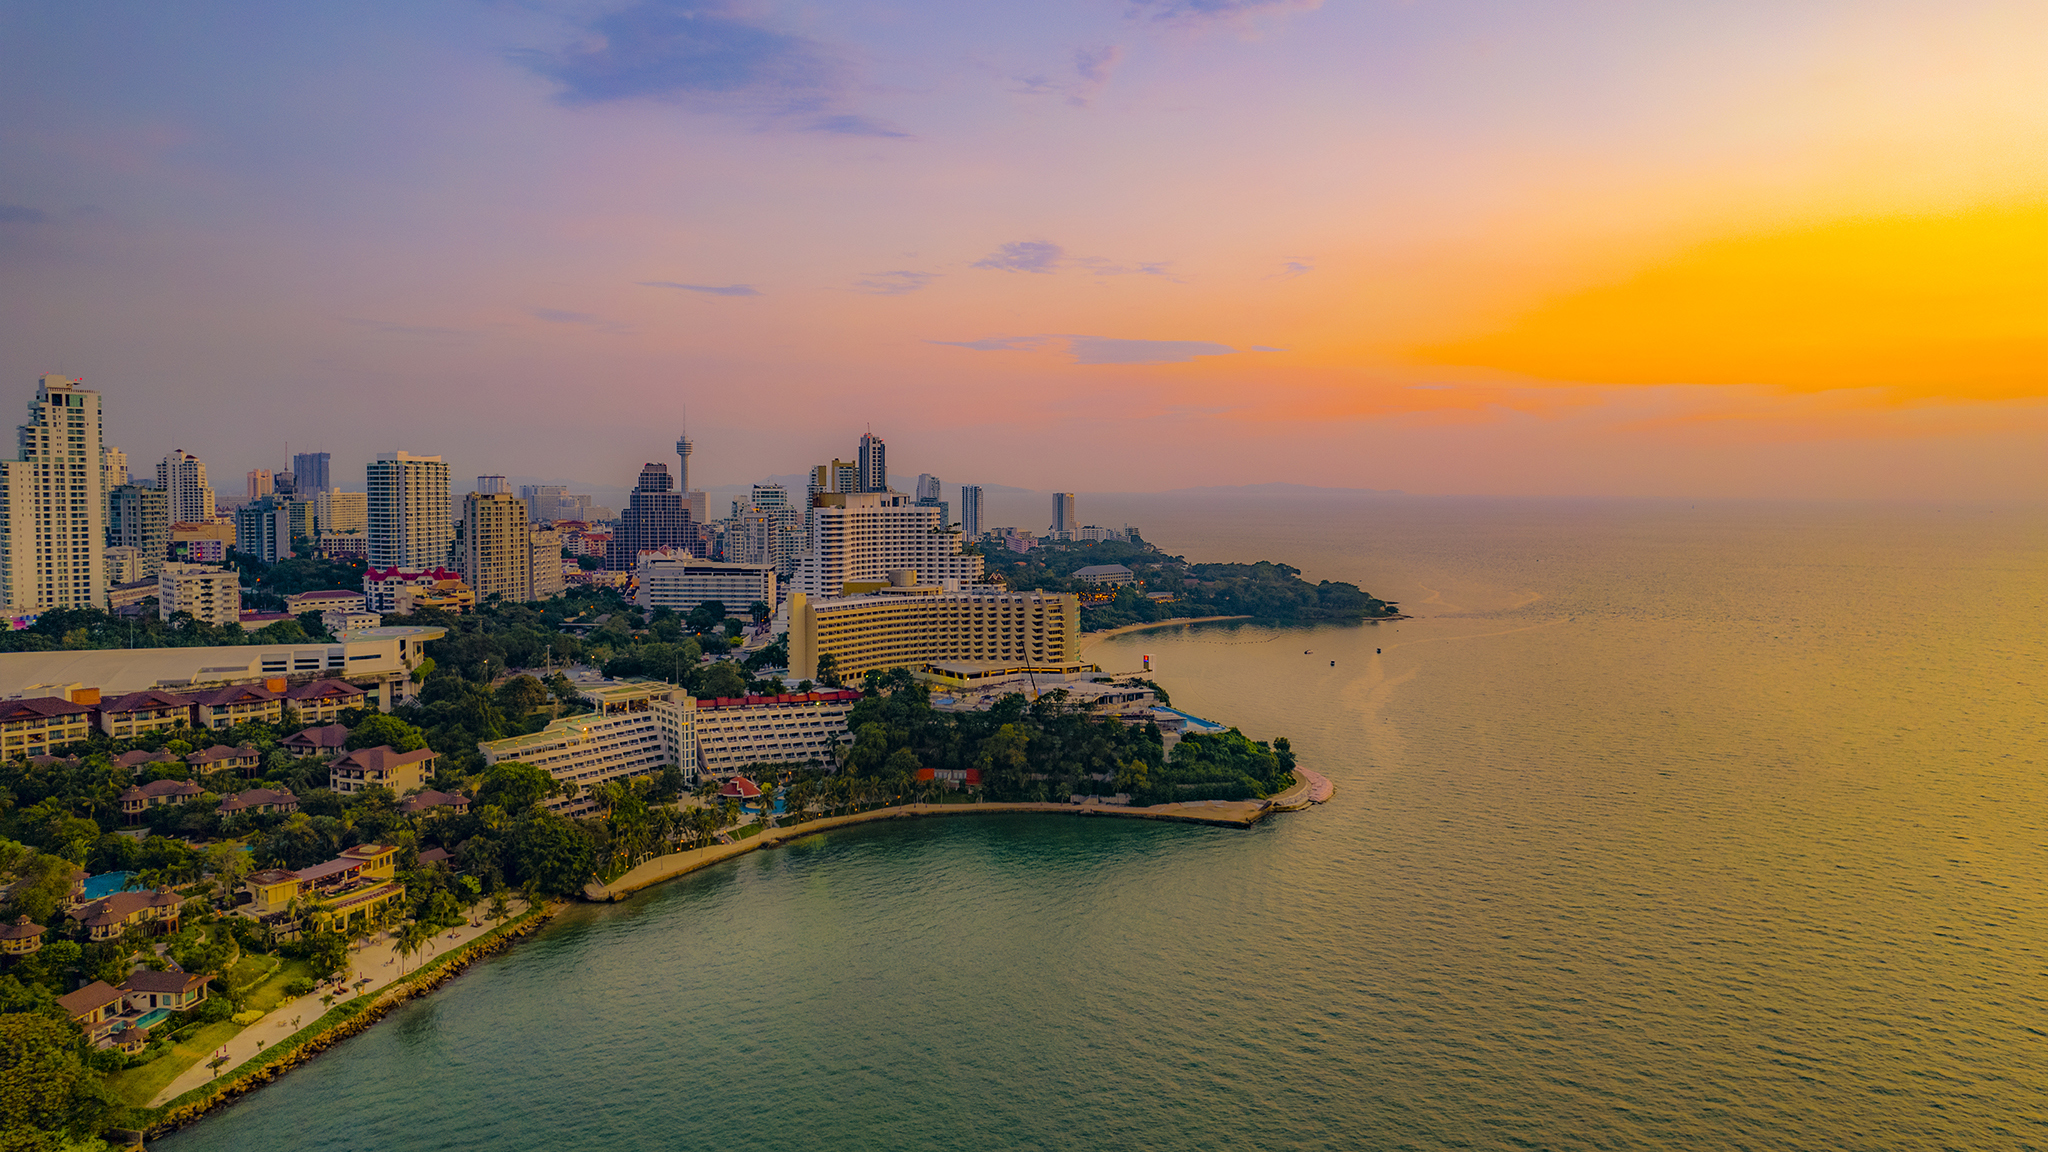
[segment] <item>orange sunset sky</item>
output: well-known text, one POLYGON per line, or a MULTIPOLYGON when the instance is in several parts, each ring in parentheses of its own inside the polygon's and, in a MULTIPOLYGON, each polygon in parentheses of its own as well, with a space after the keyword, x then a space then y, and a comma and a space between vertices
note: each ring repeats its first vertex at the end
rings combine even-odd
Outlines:
POLYGON ((456 472, 625 487, 642 460, 665 460, 687 413, 699 485, 754 481, 848 452, 865 426, 888 437, 895 469, 965 482, 1106 492, 1275 481, 1437 493, 2038 499, 2048 488, 2048 14, 2041 4, 1260 3, 1255 0, 1057 0, 1034 4, 625 2, 363 4, 328 10, 206 3, 121 10, 26 2, 0 12, 0 359, 20 401, 43 371, 77 375, 106 392, 107 434, 143 472, 172 447, 200 453, 224 490, 292 450, 329 450, 345 487, 377 451, 441 452, 456 472))

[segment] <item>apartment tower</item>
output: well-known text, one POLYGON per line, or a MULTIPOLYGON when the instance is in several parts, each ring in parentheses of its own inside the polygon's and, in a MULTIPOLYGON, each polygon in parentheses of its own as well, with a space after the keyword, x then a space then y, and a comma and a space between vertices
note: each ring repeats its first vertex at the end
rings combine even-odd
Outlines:
POLYGON ((315 496, 330 490, 330 454, 325 452, 294 454, 292 458, 292 471, 294 479, 294 492, 301 496, 315 496))
POLYGON ((438 456, 417 456, 401 451, 381 455, 367 466, 367 527, 368 561, 371 567, 418 571, 446 566, 453 537, 451 516, 449 466, 438 456))
POLYGON ((885 443, 871 432, 863 435, 859 443, 858 456, 858 492, 889 492, 885 443))
POLYGON ((464 546, 459 570, 481 604, 495 594, 510 602, 523 602, 532 595, 532 568, 535 558, 525 502, 508 492, 479 492, 466 495, 463 508, 464 546))
POLYGON ((53 374, 41 376, 35 400, 29 405, 31 421, 19 427, 19 460, 0 462, 0 596, 13 616, 57 608, 104 607, 106 592, 103 564, 108 496, 102 451, 101 394, 67 377, 53 374))
POLYGON ((1079 526, 1076 516, 1076 498, 1074 493, 1053 493, 1053 510, 1052 535, 1063 540, 1079 526))
POLYGON ((216 518, 216 504, 214 490, 209 486, 206 465, 195 456, 182 450, 175 450, 157 464, 157 487, 167 494, 172 523, 210 523, 216 518))
POLYGON ((962 485, 961 490, 962 518, 961 522, 963 539, 970 542, 979 540, 982 532, 982 511, 983 489, 977 485, 962 485))

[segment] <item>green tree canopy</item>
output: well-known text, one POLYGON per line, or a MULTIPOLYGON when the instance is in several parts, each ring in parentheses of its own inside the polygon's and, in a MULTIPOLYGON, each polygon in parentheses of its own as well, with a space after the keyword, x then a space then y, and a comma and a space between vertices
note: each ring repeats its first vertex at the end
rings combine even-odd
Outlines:
POLYGON ((420 729, 392 715, 379 713, 368 717, 351 730, 344 747, 350 751, 387 745, 399 752, 415 751, 428 746, 426 734, 420 729))

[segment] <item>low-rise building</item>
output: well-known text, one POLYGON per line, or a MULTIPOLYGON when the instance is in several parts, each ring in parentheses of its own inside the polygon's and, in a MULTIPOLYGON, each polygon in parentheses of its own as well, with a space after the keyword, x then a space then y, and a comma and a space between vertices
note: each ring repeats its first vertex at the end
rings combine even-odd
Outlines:
POLYGON ((190 696, 150 689, 101 701, 94 709, 96 727, 114 739, 130 739, 155 732, 168 731, 193 724, 194 701, 190 696))
POLYGON ((160 619, 169 621, 175 613, 184 612, 196 620, 215 625, 239 624, 241 608, 238 574, 235 570, 194 563, 174 563, 165 565, 158 575, 158 610, 160 619))
POLYGON ((194 693, 194 727, 219 731, 247 722, 277 723, 282 716, 284 683, 280 682, 275 688, 267 684, 243 684, 194 693))
POLYGON ((237 913, 268 922, 294 913, 310 915, 321 927, 340 923, 345 929, 367 922, 382 907, 404 896, 404 886, 395 880, 396 846, 369 844, 347 848, 336 859, 304 869, 293 870, 271 869, 251 874, 243 883, 251 899, 237 909, 237 913))
POLYGON ((666 607, 685 614, 703 603, 715 601, 724 604, 731 615, 744 616, 749 605, 758 601, 773 608, 777 602, 775 567, 764 564, 741 564, 642 553, 637 566, 636 604, 643 609, 666 607))
POLYGON ((18 916, 12 923, 0 927, 0 955, 12 957, 30 955, 40 951, 46 930, 44 926, 32 923, 26 916, 18 916))
POLYGON ((364 589, 367 610, 387 614, 405 614, 429 607, 458 612, 474 607, 475 597, 457 573, 441 568, 410 571, 394 567, 380 568, 371 567, 364 576, 364 589))
POLYGON ((133 776, 145 769, 160 765, 173 766, 182 766, 178 756, 166 750, 152 751, 137 749, 119 755, 114 758, 114 765, 133 776))
POLYGON ((406 798, 399 806, 401 812, 410 815, 432 814, 457 816, 467 814, 470 806, 470 798, 464 794, 427 789, 406 798))
POLYGON ((915 573, 901 573, 893 584, 872 594, 811 601, 800 593, 790 599, 790 675, 797 680, 816 680, 821 658, 831 656, 839 679, 849 682, 871 670, 901 667, 919 668, 936 663, 1028 663, 1055 666, 1078 658, 1080 605, 1074 594, 982 588, 951 593, 915 583, 915 573))
POLYGON ((237 794, 231 795, 222 801, 218 809, 219 814, 224 817, 245 814, 268 815, 289 814, 299 810, 299 799, 288 790, 264 788, 256 788, 237 794))
POLYGON ((261 752, 252 745, 245 743, 238 746, 214 745, 189 757, 188 761, 197 772, 237 771, 251 775, 261 766, 261 752))
POLYGON ((575 794, 548 799, 549 808, 567 815, 579 815, 596 809, 589 788, 615 779, 657 774, 673 764, 689 775, 695 768, 694 700, 672 685, 644 679, 588 680, 577 682, 577 689, 596 711, 555 720, 540 732, 478 744, 487 765, 514 760, 543 769, 562 782, 575 785, 575 794))
POLYGON ((119 938, 129 928, 142 928, 152 935, 174 934, 178 931, 184 897, 167 888, 160 888, 154 891, 131 891, 119 892, 75 908, 70 913, 70 917, 83 925, 92 941, 97 942, 119 938))
POLYGON ((207 998, 206 977, 200 974, 177 971, 155 971, 139 968, 118 989, 123 993, 129 1012, 140 1015, 160 1008, 175 1011, 189 1011, 207 998))
POLYGON ((319 539, 318 549, 325 556, 332 559, 365 559, 368 555, 368 536, 363 532, 322 533, 319 539))
POLYGON ((702 699, 695 702, 698 772, 719 776, 730 775, 753 763, 835 764, 847 731, 847 714, 862 697, 858 692, 844 690, 805 693, 702 699))
POLYGON ((0 758, 13 759, 49 754, 60 747, 87 739, 91 725, 92 707, 54 696, 0 701, 0 758))
POLYGON ((355 750, 340 757, 330 763, 330 789, 338 793, 354 793, 377 787, 386 788, 399 795, 421 788, 433 774, 437 756, 430 748, 401 753, 387 745, 355 750))
POLYGON ((309 611, 318 612, 338 611, 359 613, 367 611, 367 599, 364 593, 343 589, 323 589, 296 594, 286 597, 287 611, 295 616, 309 611))
POLYGON ((343 632, 380 626, 382 618, 378 614, 366 611, 328 611, 321 614, 321 624, 331 635, 339 635, 343 632))
POLYGON ((125 993, 102 981, 95 981, 82 988, 58 998, 57 1004, 83 1029, 88 1042, 99 1045, 106 1041, 114 1030, 126 1001, 125 993))
POLYGON ((142 582, 146 576, 152 574, 144 572, 143 555, 140 549, 132 546, 110 546, 103 552, 106 569, 106 580, 110 586, 127 585, 142 582))
POLYGON ((110 613, 121 614, 138 614, 145 603, 158 597, 160 585, 157 575, 152 574, 147 577, 126 583, 109 585, 108 591, 107 608, 110 613))
POLYGON ((366 697, 364 690, 343 680, 333 679, 322 679, 288 686, 284 693, 286 706, 297 712, 301 722, 330 722, 336 720, 345 711, 365 707, 366 697))
POLYGON ((150 807, 184 803, 204 795, 204 789, 188 780, 163 779, 125 789, 117 800, 127 823, 136 823, 150 807))
POLYGON ((350 730, 344 725, 332 724, 321 727, 306 729, 280 740, 280 746, 295 756, 330 755, 339 753, 343 748, 350 730))
POLYGON ((1119 586, 1134 582, 1135 575, 1130 568, 1120 564, 1089 565, 1073 572, 1074 579, 1096 584, 1119 586))

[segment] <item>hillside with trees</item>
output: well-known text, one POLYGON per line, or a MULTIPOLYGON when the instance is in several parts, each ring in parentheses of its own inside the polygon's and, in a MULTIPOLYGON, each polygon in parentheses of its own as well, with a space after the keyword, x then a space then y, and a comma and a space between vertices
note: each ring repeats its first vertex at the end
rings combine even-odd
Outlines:
POLYGON ((1355 624, 1398 616, 1398 606, 1365 593, 1353 584, 1328 581, 1313 584, 1301 579, 1297 567, 1266 561, 1254 563, 1191 563, 1142 541, 1057 542, 1020 553, 999 549, 985 550, 985 568, 1014 589, 1072 592, 1082 596, 1085 627, 1099 629, 1191 616, 1247 616, 1259 623, 1275 625, 1355 624), (1112 564, 1129 567, 1136 582, 1114 589, 1073 577, 1083 567, 1112 564))

